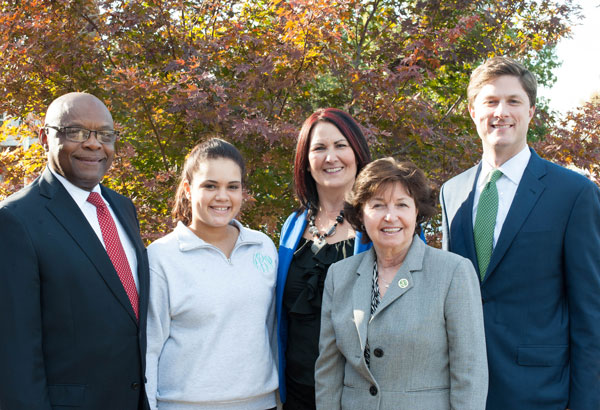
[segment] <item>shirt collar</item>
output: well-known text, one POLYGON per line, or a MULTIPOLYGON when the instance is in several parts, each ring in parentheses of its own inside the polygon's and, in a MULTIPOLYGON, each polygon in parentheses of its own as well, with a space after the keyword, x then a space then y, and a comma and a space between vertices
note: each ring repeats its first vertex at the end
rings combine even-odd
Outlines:
MULTIPOLYGON (((522 176, 531 156, 531 153, 527 144, 522 150, 499 167, 498 168, 507 179, 517 186, 520 182, 522 176)), ((495 168, 483 158, 481 162, 482 165, 480 175, 478 181, 478 186, 482 186, 486 184, 489 179, 489 175, 495 168)))
MULTIPOLYGON (((175 231, 179 245, 179 248, 182 252, 204 247, 211 247, 213 246, 200 238, 188 227, 182 222, 178 221, 175 231)), ((253 239, 239 221, 234 219, 229 223, 239 229, 239 234, 235 245, 250 243, 260 243, 253 239)))
MULTIPOLYGON (((63 176, 54 171, 49 165, 48 168, 53 175, 57 178, 80 208, 86 203, 89 196, 90 192, 82 189, 76 186, 69 181, 63 176)), ((95 192, 101 195, 100 185, 98 183, 91 192, 95 192)), ((109 206, 106 200, 105 201, 108 207, 109 206)))

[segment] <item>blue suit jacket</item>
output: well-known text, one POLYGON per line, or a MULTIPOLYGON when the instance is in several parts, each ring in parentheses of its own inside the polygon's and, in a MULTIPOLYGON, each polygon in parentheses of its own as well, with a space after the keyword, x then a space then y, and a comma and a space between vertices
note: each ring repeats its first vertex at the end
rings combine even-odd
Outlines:
MULTIPOLYGON (((287 219, 282 228, 278 253, 279 259, 277 275, 276 294, 277 324, 278 338, 279 376, 279 391, 282 402, 285 402, 286 395, 285 378, 285 366, 286 360, 285 355, 287 343, 287 315, 282 313, 283 309, 283 297, 285 285, 289 267, 294 253, 307 225, 307 210, 301 213, 297 212, 292 213, 287 219)), ((365 244, 362 243, 362 235, 357 231, 355 240, 354 255, 371 248, 371 243, 365 244)))
POLYGON ((102 244, 77 205, 60 182, 47 169, 40 177, 27 187, 0 203, 0 284, 0 327, 3 336, 0 345, 0 409, 21 410, 79 409, 84 410, 136 410, 149 408, 144 392, 145 334, 149 286, 147 254, 140 237, 135 208, 130 200, 104 187, 102 191, 131 240, 137 255, 139 287, 139 323, 122 284, 102 244))
MULTIPOLYGON (((533 151, 519 185, 491 258, 487 272, 481 285, 489 369, 488 410, 565 410, 600 410, 600 190, 589 180, 573 172, 542 159, 533 151)), ((475 166, 444 184, 440 196, 443 220, 443 248, 470 259, 478 267, 473 236, 472 215, 474 192, 480 166, 475 166)))

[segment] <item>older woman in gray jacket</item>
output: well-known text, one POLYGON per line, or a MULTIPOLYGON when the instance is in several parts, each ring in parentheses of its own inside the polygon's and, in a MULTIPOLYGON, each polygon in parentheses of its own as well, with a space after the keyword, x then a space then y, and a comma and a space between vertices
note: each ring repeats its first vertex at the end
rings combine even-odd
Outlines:
POLYGON ((399 163, 390 157, 372 162, 359 174, 345 207, 345 215, 356 230, 365 233, 364 238, 373 242, 373 249, 333 264, 330 268, 325 282, 320 339, 320 354, 316 364, 316 409, 442 410, 446 409, 485 410, 488 376, 481 301, 478 278, 470 261, 457 255, 426 246, 415 233, 420 224, 435 213, 433 194, 423 172, 411 163, 399 163))

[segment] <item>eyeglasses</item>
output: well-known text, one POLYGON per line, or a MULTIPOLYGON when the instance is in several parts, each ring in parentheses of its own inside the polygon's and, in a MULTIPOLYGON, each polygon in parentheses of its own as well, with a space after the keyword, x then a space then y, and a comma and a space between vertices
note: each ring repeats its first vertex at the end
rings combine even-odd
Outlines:
POLYGON ((44 129, 50 128, 55 130, 64 136, 68 140, 74 142, 84 142, 88 140, 93 132, 95 133, 96 139, 103 144, 110 144, 115 142, 119 135, 119 132, 114 130, 90 130, 78 127, 60 127, 45 125, 44 129))

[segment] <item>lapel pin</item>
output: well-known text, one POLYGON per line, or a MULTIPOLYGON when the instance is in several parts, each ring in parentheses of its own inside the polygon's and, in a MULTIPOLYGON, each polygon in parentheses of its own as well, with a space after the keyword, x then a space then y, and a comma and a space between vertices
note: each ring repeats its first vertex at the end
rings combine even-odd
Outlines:
POLYGON ((408 280, 403 278, 404 279, 400 279, 398 283, 398 286, 403 289, 407 287, 409 283, 408 280))

